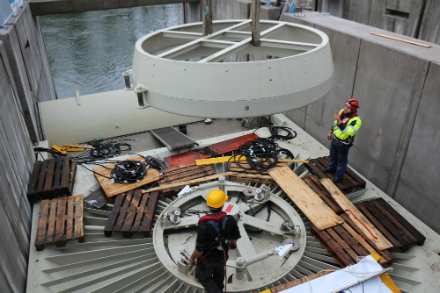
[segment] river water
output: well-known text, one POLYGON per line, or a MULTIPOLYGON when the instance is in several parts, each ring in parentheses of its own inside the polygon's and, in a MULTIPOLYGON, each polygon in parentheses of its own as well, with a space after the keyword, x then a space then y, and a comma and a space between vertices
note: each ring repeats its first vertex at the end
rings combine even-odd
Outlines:
POLYGON ((133 56, 135 43, 139 38, 149 33, 163 28, 182 24, 182 4, 170 4, 120 9, 46 16, 41 17, 42 28, 50 65, 59 99, 75 96, 73 91, 78 90, 84 95, 120 89, 125 88, 122 73, 132 67, 133 56))

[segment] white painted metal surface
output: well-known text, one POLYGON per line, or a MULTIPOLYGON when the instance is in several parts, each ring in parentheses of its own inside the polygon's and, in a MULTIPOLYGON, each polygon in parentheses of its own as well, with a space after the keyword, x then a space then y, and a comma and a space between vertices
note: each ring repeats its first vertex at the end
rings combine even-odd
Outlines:
MULTIPOLYGON (((144 238, 140 235, 125 240, 119 233, 113 233, 112 237, 106 238, 103 232, 104 226, 112 205, 107 205, 107 210, 85 209, 85 243, 79 244, 74 241, 70 242, 63 248, 57 248, 53 245, 48 245, 43 251, 37 252, 34 245, 40 206, 38 202, 34 207, 29 263, 27 292, 199 292, 203 292, 195 282, 178 276, 173 270, 172 263, 168 267, 166 258, 176 258, 174 249, 170 250, 171 256, 163 255, 163 248, 159 249, 155 243, 158 221, 155 222, 154 238, 144 238)), ((440 292, 439 268, 440 236, 404 209, 367 180, 366 192, 353 193, 350 199, 354 202, 376 197, 382 197, 428 238, 422 247, 414 245, 406 252, 393 252, 395 259, 391 276, 403 293, 425 293, 440 292)), ((302 251, 295 252, 299 257, 291 263, 286 262, 288 273, 281 272, 280 277, 262 288, 279 285, 320 271, 332 267, 338 268, 337 263, 310 233, 308 220, 295 206, 285 193, 276 186, 271 186, 271 194, 279 207, 281 202, 285 203, 283 209, 293 209, 305 226, 305 244, 302 251), (290 270, 290 264, 295 266, 290 270)), ((294 128, 298 134, 292 143, 279 141, 280 147, 290 149, 298 159, 328 155, 328 150, 281 114, 272 116, 275 123, 294 128)), ((75 186, 74 194, 82 193, 87 194, 96 188, 96 180, 92 174, 83 169, 78 169, 75 186)), ((171 205, 180 205, 180 199, 159 197, 155 220, 171 205)), ((247 131, 216 138, 200 141, 201 145, 207 145, 251 132, 247 131)), ((141 153, 162 158, 171 154, 166 148, 162 148, 141 153)), ((174 235, 168 240, 172 247, 182 247, 183 240, 188 238, 183 235, 174 235)), ((256 250, 269 246, 265 240, 253 236, 251 243, 256 250)), ((257 285, 251 287, 244 283, 242 288, 235 287, 236 292, 256 292, 257 285)), ((226 181, 226 190, 233 193, 234 189, 247 186, 226 181)), ((290 164, 297 174, 304 174, 304 165, 290 164)), ((185 245, 189 251, 195 240, 195 234, 185 245)), ((266 129, 261 129, 256 132, 262 137, 270 135, 266 129)), ((224 164, 218 164, 214 166, 218 173, 224 172, 224 164)), ((207 191, 218 186, 218 181, 205 186, 207 191)), ((261 209, 261 214, 257 213, 256 218, 264 218, 265 209, 261 209)), ((277 267, 276 263, 269 263, 265 260, 265 265, 277 267)), ((193 195, 200 191, 195 188, 193 195)), ((256 183, 253 187, 263 187, 256 183)), ((282 269, 283 265, 278 265, 278 269, 282 269)), ((231 260, 235 257, 231 252, 231 260)), ((186 236, 191 235, 189 230, 186 236)))
POLYGON ((213 22, 213 34, 203 37, 201 23, 183 25, 164 29, 145 36, 136 42, 132 70, 128 72, 132 77, 134 82, 132 88, 136 93, 140 94, 141 103, 169 112, 189 116, 222 118, 253 117, 278 113, 298 108, 317 101, 330 90, 333 71, 333 62, 328 38, 326 34, 312 27, 284 22, 261 20, 261 46, 255 47, 251 45, 251 20, 229 20, 213 22), (275 57, 264 60, 248 62, 223 62, 229 56, 253 54, 275 57))

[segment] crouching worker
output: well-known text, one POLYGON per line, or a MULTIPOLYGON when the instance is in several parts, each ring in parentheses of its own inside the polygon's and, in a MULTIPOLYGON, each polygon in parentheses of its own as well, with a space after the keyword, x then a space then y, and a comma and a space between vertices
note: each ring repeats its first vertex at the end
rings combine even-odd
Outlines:
POLYGON ((239 231, 235 218, 222 212, 223 206, 228 197, 222 190, 214 190, 208 194, 207 204, 211 212, 200 219, 197 228, 197 237, 195 249, 191 256, 190 263, 195 266, 197 258, 197 266, 195 272, 195 276, 199 281, 208 293, 221 293, 225 285, 225 272, 226 262, 229 258, 228 253, 229 249, 235 250, 237 247, 236 241, 241 237, 239 231))

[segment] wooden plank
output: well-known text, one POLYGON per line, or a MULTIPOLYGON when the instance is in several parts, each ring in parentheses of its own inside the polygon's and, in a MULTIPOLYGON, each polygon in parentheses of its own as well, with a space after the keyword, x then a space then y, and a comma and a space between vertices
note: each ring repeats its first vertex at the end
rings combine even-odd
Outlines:
POLYGON ((328 195, 321 190, 314 182, 310 177, 305 177, 307 178, 303 178, 303 182, 304 181, 313 189, 328 206, 337 214, 343 213, 343 210, 332 200, 331 196, 328 195))
POLYGON ((214 172, 213 168, 210 166, 203 166, 196 168, 183 173, 181 173, 169 175, 164 176, 164 180, 165 179, 168 181, 172 181, 177 179, 181 179, 194 175, 196 175, 201 173, 205 173, 209 171, 214 172))
POLYGON ((348 265, 352 265, 356 263, 356 262, 352 260, 348 254, 336 243, 334 239, 330 237, 326 231, 320 231, 315 225, 311 224, 310 229, 311 227, 311 232, 315 235, 318 240, 326 249, 338 263, 341 267, 345 267, 348 265))
POLYGON ((77 241, 81 243, 84 242, 84 223, 83 219, 84 203, 83 204, 84 198, 82 194, 80 195, 76 195, 75 198, 75 227, 74 234, 73 238, 79 240, 77 241))
POLYGON ((126 193, 124 202, 119 211, 119 215, 116 222, 115 226, 113 228, 113 232, 120 232, 125 219, 125 216, 129 207, 131 203, 132 195, 133 197, 134 190, 131 190, 126 193))
POLYGON ((408 239, 411 244, 414 243, 418 242, 418 240, 415 236, 411 234, 409 230, 407 230, 405 226, 404 226, 387 211, 380 203, 375 200, 371 200, 370 203, 372 203, 379 211, 385 215, 394 226, 401 230, 408 239))
POLYGON ((102 188, 100 186, 100 188, 93 192, 84 199, 87 201, 94 200, 98 201, 94 204, 94 207, 98 208, 102 208, 104 206, 108 203, 108 201, 102 188))
POLYGON ((340 235, 344 240, 353 250, 358 256, 365 256, 369 255, 369 254, 356 239, 351 236, 342 226, 343 225, 340 225, 333 227, 334 231, 340 235))
POLYGON ((374 251, 380 255, 385 259, 387 263, 393 260, 394 258, 388 250, 380 250, 363 232, 352 220, 347 214, 343 214, 342 213, 341 218, 343 218, 345 222, 346 223, 342 224, 345 229, 365 247, 370 252, 369 248, 363 243, 367 243, 374 251), (355 233, 357 236, 355 237, 355 233))
POLYGON ((138 189, 134 191, 134 195, 129 208, 123 225, 121 231, 123 233, 123 237, 131 237, 131 230, 138 208, 140 200, 142 196, 142 189, 138 189))
POLYGON ((348 215, 372 242, 381 250, 392 248, 393 246, 382 234, 375 226, 371 224, 368 220, 354 205, 337 187, 330 179, 320 179, 321 184, 323 185, 339 205, 348 215))
MULTIPOLYGON (((322 157, 315 159, 314 162, 321 170, 328 168, 329 164, 329 162, 327 161, 322 157)), ((352 187, 348 180, 344 177, 341 182, 339 182, 336 184, 338 188, 344 190, 349 188, 352 187)), ((324 173, 326 177, 331 179, 335 178, 335 172, 327 172, 329 173, 324 173)))
POLYGON ((307 164, 305 165, 309 167, 308 168, 318 176, 320 177, 318 178, 327 178, 327 176, 323 173, 322 173, 320 169, 313 164, 313 160, 312 160, 307 164))
POLYGON ((145 211, 145 215, 143 220, 142 225, 139 230, 139 232, 144 232, 146 237, 150 237, 151 236, 151 232, 154 216, 155 211, 159 194, 158 191, 150 193, 147 209, 146 207, 145 211))
POLYGON ((418 241, 417 244, 422 245, 426 239, 427 238, 423 235, 412 225, 394 209, 383 199, 381 198, 377 198, 379 199, 376 199, 392 216, 403 225, 416 237, 418 241))
MULTIPOLYGON (((350 168, 347 166, 344 176, 343 181, 342 181, 346 187, 347 188, 351 187, 358 186, 358 184, 350 175, 347 171, 350 168)), ((326 168, 329 165, 331 160, 330 157, 326 156, 328 157, 323 157, 322 159, 327 162, 326 168)))
POLYGON ((176 166, 163 170, 164 175, 165 174, 168 173, 181 171, 185 172, 187 170, 184 168, 189 168, 187 169, 193 168, 197 168, 195 162, 191 162, 182 165, 176 166))
POLYGON ((396 248, 400 248, 404 246, 401 242, 392 235, 391 234, 382 224, 381 220, 376 218, 367 208, 363 203, 361 203, 357 205, 357 206, 362 213, 374 224, 393 245, 396 248))
POLYGON ((139 226, 141 225, 141 221, 146 207, 149 195, 150 194, 146 193, 144 194, 143 194, 141 202, 139 207, 137 210, 137 212, 136 217, 131 229, 131 233, 140 231, 139 230, 139 226))
POLYGON ((239 177, 230 177, 229 180, 231 181, 242 182, 251 183, 268 184, 276 184, 276 182, 272 180, 258 179, 245 178, 239 177))
POLYGON ((29 181, 27 194, 29 198, 35 194, 36 187, 37 185, 37 181, 39 177, 41 166, 42 162, 38 161, 39 162, 35 162, 32 174, 31 175, 29 181))
POLYGON ((64 246, 66 243, 65 222, 66 210, 66 202, 67 198, 65 197, 60 197, 58 203, 58 207, 56 225, 54 242, 57 247, 64 246))
POLYGON ((74 217, 74 198, 75 197, 71 196, 67 198, 67 210, 66 229, 66 240, 70 240, 73 239, 73 227, 74 221, 73 223, 74 217))
POLYGON ((38 179, 37 187, 35 192, 37 193, 35 194, 41 193, 43 189, 46 173, 46 172, 48 161, 43 161, 40 168, 40 173, 38 179))
POLYGON ((347 242, 340 237, 333 229, 334 228, 329 228, 324 231, 326 232, 333 238, 338 245, 340 245, 351 258, 356 264, 357 261, 357 256, 359 256, 350 246, 347 242))
POLYGON ((117 217, 119 213, 120 208, 125 198, 125 194, 121 194, 117 196, 111 212, 109 216, 105 226, 104 231, 105 236, 110 237, 112 234, 113 228, 117 219, 117 217))
POLYGON ((191 180, 208 176, 215 175, 215 171, 213 170, 207 170, 209 171, 204 171, 200 172, 197 174, 189 176, 182 177, 178 179, 169 180, 169 182, 173 182, 176 183, 181 182, 185 182, 191 180))
POLYGON ((236 172, 225 172, 227 173, 223 173, 209 176, 180 183, 181 182, 170 184, 169 184, 154 188, 151 188, 147 190, 144 190, 143 193, 157 191, 163 190, 180 186, 188 185, 197 183, 201 183, 207 181, 218 179, 220 177, 225 176, 233 176, 237 174, 236 172))
POLYGON ((73 192, 74 183, 76 171, 76 164, 72 159, 71 163, 71 167, 69 176, 68 189, 68 194, 70 194, 70 196, 73 192))
POLYGON ((290 198, 306 216, 320 231, 336 225, 342 223, 342 219, 334 213, 328 205, 304 182, 288 167, 282 167, 269 170, 270 175, 290 198))
POLYGON ((68 157, 64 157, 62 169, 60 185, 60 189, 64 191, 62 192, 67 192, 68 190, 67 191, 69 181, 70 169, 71 166, 70 165, 72 162, 72 160, 70 156, 66 156, 68 157))
POLYGON ((47 235, 45 243, 46 244, 54 243, 53 242, 55 230, 56 214, 56 212, 58 199, 52 199, 50 202, 50 210, 48 226, 47 235))
POLYGON ((35 244, 37 251, 39 251, 43 250, 45 242, 47 228, 48 216, 50 201, 51 200, 42 200, 41 202, 40 209, 40 213, 35 244))
MULTIPOLYGON (((150 168, 144 178, 138 182, 134 183, 123 184, 119 183, 112 183, 110 179, 95 174, 96 179, 97 179, 104 191, 107 197, 113 197, 126 192, 143 186, 144 185, 154 182, 160 179, 160 173, 156 169, 150 168)), ((109 164, 104 167, 95 168, 94 171, 105 176, 110 177, 111 170, 116 164, 109 164)), ((140 161, 145 161, 141 156, 137 156, 129 159, 129 160, 140 161)))
POLYGON ((310 275, 306 277, 284 284, 269 289, 271 293, 276 293, 281 292, 290 288, 292 288, 301 284, 306 283, 310 281, 323 276, 331 273, 335 271, 335 268, 329 267, 329 268, 323 271, 321 271, 316 274, 310 275))
POLYGON ((256 47, 260 47, 260 37, 261 33, 260 26, 260 9, 261 4, 260 0, 253 0, 252 7, 252 45, 256 47))
POLYGON ((383 213, 378 209, 370 202, 363 202, 362 204, 378 219, 383 226, 384 227, 401 243, 404 249, 408 249, 406 248, 412 243, 410 239, 400 230, 395 227, 383 213))
POLYGON ((378 33, 372 32, 370 33, 373 35, 374 35, 390 39, 394 40, 411 44, 419 46, 426 48, 430 48, 431 46, 432 45, 428 45, 416 42, 409 40, 404 39, 390 36, 378 33))
POLYGON ((51 192, 52 190, 52 184, 54 176, 56 159, 52 159, 48 161, 48 165, 45 178, 45 183, 42 192, 47 192, 47 191, 51 192))
POLYGON ((63 157, 61 157, 56 159, 55 175, 54 178, 52 185, 53 190, 57 190, 60 188, 62 168, 63 162, 63 157))

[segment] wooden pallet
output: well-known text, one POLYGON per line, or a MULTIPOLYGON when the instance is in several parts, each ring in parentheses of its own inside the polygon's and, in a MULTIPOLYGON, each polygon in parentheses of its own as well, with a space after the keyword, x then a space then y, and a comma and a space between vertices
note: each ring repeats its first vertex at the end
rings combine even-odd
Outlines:
MULTIPOLYGON (((336 184, 338 188, 345 192, 351 192, 354 187, 365 188, 366 182, 361 178, 349 167, 347 167, 344 177, 342 181, 336 184)), ((321 171, 327 168, 330 162, 330 157, 329 156, 325 157, 322 157, 315 159, 310 160, 306 166, 315 174, 320 178, 318 179, 326 178, 333 179, 335 176, 335 172, 328 173, 324 173, 321 171)))
MULTIPOLYGON (((133 190, 147 184, 157 181, 160 177, 160 173, 156 169, 150 168, 144 178, 138 182, 134 183, 112 183, 111 179, 95 174, 97 173, 101 174, 105 176, 110 177, 111 171, 116 164, 109 164, 104 167, 100 167, 93 169, 96 178, 103 189, 109 201, 113 201, 111 198, 123 193, 133 190)), ((144 157, 138 156, 127 159, 134 161, 145 161, 144 157)))
POLYGON ((319 180, 317 175, 312 175, 310 176, 302 179, 310 188, 314 190, 316 194, 318 194, 325 203, 338 215, 344 213, 344 212, 341 208, 332 197, 328 191, 323 187, 319 180))
MULTIPOLYGON (((86 202, 93 201, 93 200, 97 202, 89 205, 93 206, 91 207, 94 208, 101 208, 107 204, 109 202, 102 188, 100 186, 100 188, 88 195, 85 199, 86 202)), ((90 204, 86 203, 86 207, 90 204)))
MULTIPOLYGON (((261 171, 251 170, 246 170, 251 167, 250 166, 246 161, 242 161, 239 165, 233 162, 230 165, 229 170, 233 172, 237 172, 255 174, 261 174, 265 175, 269 173, 267 171, 259 172, 261 171)), ((287 162, 279 162, 274 166, 271 168, 280 167, 287 167, 287 162)), ((269 165, 269 163, 266 163, 262 165, 269 165)))
POLYGON ((41 201, 40 215, 35 243, 36 249, 39 251, 43 250, 45 245, 54 243, 57 247, 65 245, 67 240, 77 239, 80 243, 84 242, 83 202, 83 195, 76 195, 78 196, 63 197, 55 199, 41 201))
POLYGON ((396 211, 383 199, 379 198, 357 204, 356 206, 381 232, 394 246, 394 247, 402 250, 406 250, 413 244, 423 245, 426 238, 413 226, 396 211))
POLYGON ((61 157, 43 161, 38 161, 34 164, 34 168, 29 181, 27 196, 29 200, 33 200, 36 196, 46 198, 62 195, 71 195, 73 189, 76 166, 71 157, 69 156, 61 157))
POLYGON ((271 176, 265 175, 261 175, 245 173, 238 173, 234 176, 229 176, 229 180, 232 181, 249 183, 268 184, 276 184, 276 183, 272 178, 271 176))
POLYGON ((375 253, 381 256, 379 263, 383 264, 392 262, 394 258, 388 250, 379 250, 375 244, 369 240, 347 215, 344 214, 340 216, 344 219, 345 223, 323 230, 319 230, 315 225, 311 224, 310 230, 315 237, 321 244, 332 256, 338 263, 342 267, 347 267, 345 266, 356 264, 358 256, 366 256, 372 253, 375 253))
POLYGON ((146 193, 142 193, 142 189, 136 189, 117 196, 112 210, 106 224, 104 231, 105 236, 110 237, 114 231, 122 233, 123 237, 131 237, 133 233, 144 233, 144 237, 150 237, 151 233, 154 216, 159 194, 159 192, 146 193))
MULTIPOLYGON (((159 182, 159 186, 161 186, 173 183, 183 182, 212 175, 216 174, 211 165, 207 165, 199 166, 195 165, 195 163, 191 163, 186 165, 182 167, 178 167, 166 169, 163 172, 163 178, 159 182)), ((170 196, 175 194, 179 192, 186 184, 182 184, 184 185, 172 188, 163 190, 163 196, 170 196)))

